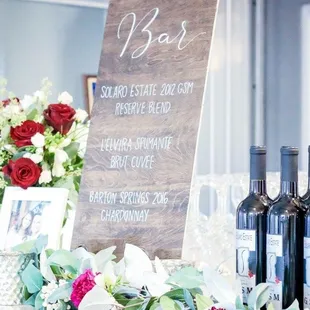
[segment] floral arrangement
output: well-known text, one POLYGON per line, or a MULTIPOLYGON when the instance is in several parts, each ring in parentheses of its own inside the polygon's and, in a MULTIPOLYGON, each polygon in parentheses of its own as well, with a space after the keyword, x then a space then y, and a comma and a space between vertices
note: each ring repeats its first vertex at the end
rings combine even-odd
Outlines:
POLYGON ((0 105, 0 129, 1 133, 0 146, 0 165, 3 169, 0 173, 0 200, 7 185, 18 186, 24 189, 32 186, 39 187, 64 187, 69 189, 69 206, 76 205, 80 180, 89 127, 87 111, 75 109, 71 106, 73 99, 69 92, 64 92, 59 95, 57 103, 50 103, 48 99, 50 94, 51 83, 46 79, 44 79, 40 90, 35 92, 32 96, 27 95, 22 99, 17 98, 14 94, 7 91, 5 79, 0 81, 0 105))
MULTIPOLYGON (((25 287, 25 304, 34 306, 37 310, 45 309, 113 310, 120 310, 124 309, 135 310, 234 310, 259 309, 267 303, 269 296, 269 284, 263 283, 254 288, 248 297, 248 307, 242 304, 240 283, 236 283, 235 290, 230 286, 224 277, 217 272, 206 266, 202 270, 192 267, 185 267, 169 275, 161 262, 157 257, 153 263, 140 248, 130 244, 126 245, 123 259, 116 263, 114 253, 116 247, 111 247, 94 254, 88 252, 83 248, 79 248, 73 251, 59 250, 55 251, 45 250, 39 238, 36 242, 35 250, 38 255, 37 264, 33 260, 22 273, 22 277, 25 287)), ((297 300, 289 309, 299 309, 297 300)), ((268 310, 273 310, 273 306, 269 303, 268 310)))

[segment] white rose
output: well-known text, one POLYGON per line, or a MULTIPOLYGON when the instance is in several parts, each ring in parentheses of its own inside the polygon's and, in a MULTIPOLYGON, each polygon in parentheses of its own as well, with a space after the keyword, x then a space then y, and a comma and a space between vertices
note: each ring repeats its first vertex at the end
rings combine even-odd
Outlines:
POLYGON ((45 100, 45 93, 42 91, 37 91, 34 93, 34 97, 35 97, 41 101, 45 100))
POLYGON ((42 148, 45 144, 45 137, 40 133, 36 133, 32 138, 31 136, 31 141, 34 146, 40 148, 42 148))
POLYGON ((41 173, 39 180, 39 184, 45 183, 46 184, 51 182, 52 180, 52 174, 50 170, 43 170, 41 173))
POLYGON ((37 147, 36 154, 42 155, 40 154, 43 154, 44 151, 43 148, 39 147, 38 149, 37 147))
POLYGON ((73 102, 73 97, 67 92, 62 92, 58 97, 58 101, 61 103, 69 105, 73 102))
POLYGON ((76 111, 75 118, 76 121, 79 122, 83 123, 86 119, 88 117, 88 113, 84 110, 78 108, 76 111))
POLYGON ((30 95, 25 95, 23 99, 20 102, 21 106, 23 110, 27 110, 33 103, 33 97, 29 96, 30 95))

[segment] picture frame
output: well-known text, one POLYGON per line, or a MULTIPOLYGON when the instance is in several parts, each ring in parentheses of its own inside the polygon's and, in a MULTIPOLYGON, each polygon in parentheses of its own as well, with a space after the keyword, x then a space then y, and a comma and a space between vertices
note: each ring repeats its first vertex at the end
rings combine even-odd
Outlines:
POLYGON ((8 250, 22 243, 35 239, 40 235, 48 235, 48 248, 58 250, 61 246, 61 236, 63 223, 69 191, 63 188, 46 188, 32 187, 25 190, 18 187, 6 187, 4 194, 0 216, 0 250, 8 250))
POLYGON ((85 94, 86 108, 90 116, 93 107, 95 94, 95 90, 97 81, 97 76, 95 75, 84 75, 84 82, 85 94))

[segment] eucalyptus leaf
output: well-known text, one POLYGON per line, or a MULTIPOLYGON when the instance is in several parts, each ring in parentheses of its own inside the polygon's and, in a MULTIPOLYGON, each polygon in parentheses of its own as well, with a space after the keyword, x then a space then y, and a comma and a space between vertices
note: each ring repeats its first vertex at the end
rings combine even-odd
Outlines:
POLYGON ((136 299, 131 299, 127 304, 125 308, 127 309, 125 310, 136 310, 142 307, 144 303, 144 300, 139 298, 134 298, 136 299))
POLYGON ((18 152, 14 154, 12 160, 14 160, 14 161, 23 157, 27 152, 25 151, 21 151, 23 152, 18 152))
POLYGON ((35 305, 35 301, 38 293, 34 294, 33 294, 22 304, 32 306, 34 307, 35 305))
POLYGON ((37 114, 38 114, 38 110, 34 108, 32 109, 31 109, 27 115, 27 119, 30 120, 34 120, 37 114))
POLYGON ((259 309, 265 305, 269 299, 270 286, 272 286, 270 284, 266 283, 260 283, 252 290, 248 297, 248 305, 249 309, 253 309, 254 310, 259 309))
POLYGON ((24 254, 33 253, 35 248, 36 240, 31 240, 23 243, 16 245, 18 246, 13 247, 13 251, 24 253, 24 254))
POLYGON ((63 299, 70 299, 70 296, 72 292, 72 282, 70 281, 63 285, 62 285, 54 290, 48 298, 48 302, 53 304, 57 302, 58 300, 63 299))
POLYGON ((162 309, 161 305, 157 302, 154 302, 151 306, 149 310, 162 310, 162 309))
POLYGON ((194 302, 191 294, 187 289, 183 289, 184 298, 186 303, 190 308, 191 310, 195 310, 194 302))
POLYGON ((195 288, 200 286, 204 283, 202 274, 195 268, 193 267, 186 267, 174 273, 166 282, 168 284, 173 284, 179 286, 183 288, 190 289, 195 288))
POLYGON ((80 265, 79 261, 70 251, 64 250, 56 250, 49 258, 48 256, 47 263, 49 265, 54 265, 59 266, 73 273, 77 273, 79 269, 80 265))
POLYGON ((123 306, 126 306, 131 299, 126 297, 126 296, 123 295, 118 293, 114 293, 116 294, 113 294, 113 296, 117 302, 123 306))
POLYGON ((214 304, 212 300, 209 297, 198 294, 196 296, 196 300, 197 310, 204 310, 210 307, 214 304))
POLYGON ((35 302, 35 308, 36 310, 40 309, 40 310, 42 309, 44 300, 41 298, 41 292, 39 292, 36 297, 35 302))
POLYGON ((35 243, 35 249, 37 254, 41 253, 46 246, 47 246, 48 242, 48 236, 46 235, 39 235, 36 240, 35 243))
POLYGON ((183 289, 179 288, 181 289, 175 289, 168 292, 163 295, 164 296, 166 296, 174 300, 176 300, 185 301, 184 294, 184 293, 183 289))
POLYGON ((236 304, 235 302, 236 308, 238 310, 244 310, 245 308, 241 299, 240 296, 237 296, 236 299, 236 304))
POLYGON ((170 298, 166 296, 162 296, 160 299, 160 304, 163 310, 180 310, 179 306, 178 305, 175 301, 170 298))
POLYGON ((28 292, 32 294, 37 292, 40 291, 43 285, 43 278, 40 271, 34 266, 32 261, 31 260, 21 275, 22 280, 26 287, 28 291, 28 292))
POLYGON ((80 145, 78 142, 71 142, 68 146, 64 148, 64 150, 68 155, 70 159, 73 159, 78 153, 78 152, 80 145))

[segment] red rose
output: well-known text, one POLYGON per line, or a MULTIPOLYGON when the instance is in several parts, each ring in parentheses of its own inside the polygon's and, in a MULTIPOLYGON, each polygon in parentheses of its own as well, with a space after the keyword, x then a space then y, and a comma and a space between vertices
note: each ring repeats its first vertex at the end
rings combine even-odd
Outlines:
POLYGON ((40 133, 43 134, 44 132, 44 125, 38 123, 31 120, 24 121, 21 125, 14 128, 11 128, 10 133, 11 137, 14 141, 16 146, 19 147, 27 146, 32 145, 31 139, 36 133, 40 133))
POLYGON ((10 104, 13 100, 17 101, 19 103, 20 102, 19 98, 15 97, 11 99, 7 99, 2 101, 2 105, 5 107, 10 104))
POLYGON ((44 116, 47 123, 47 124, 51 126, 57 131, 64 135, 68 133, 74 121, 74 117, 76 113, 76 111, 68 105, 66 104, 62 104, 58 103, 60 104, 49 104, 48 109, 44 110, 44 116))
POLYGON ((15 161, 10 160, 8 164, 2 168, 4 174, 10 177, 12 185, 20 186, 21 188, 25 189, 36 184, 39 179, 41 172, 41 168, 37 165, 29 158, 20 158, 15 161))

